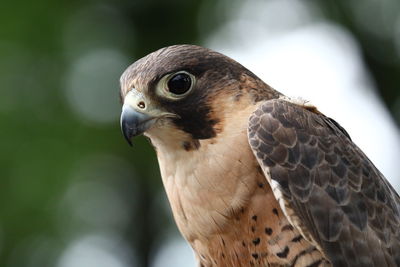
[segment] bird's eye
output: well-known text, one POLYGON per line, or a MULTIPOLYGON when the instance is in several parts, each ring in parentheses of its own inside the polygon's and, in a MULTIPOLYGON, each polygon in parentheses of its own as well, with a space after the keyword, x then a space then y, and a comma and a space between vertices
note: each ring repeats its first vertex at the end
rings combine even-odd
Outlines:
POLYGON ((168 74, 161 78, 159 82, 156 87, 156 94, 165 98, 172 100, 178 100, 183 98, 190 93, 194 86, 196 81, 195 76, 185 71, 179 71, 177 72, 168 74))
POLYGON ((180 95, 184 94, 189 91, 192 85, 192 81, 190 76, 186 73, 185 72, 181 72, 174 75, 168 80, 167 85, 169 92, 170 92, 176 95, 180 95))

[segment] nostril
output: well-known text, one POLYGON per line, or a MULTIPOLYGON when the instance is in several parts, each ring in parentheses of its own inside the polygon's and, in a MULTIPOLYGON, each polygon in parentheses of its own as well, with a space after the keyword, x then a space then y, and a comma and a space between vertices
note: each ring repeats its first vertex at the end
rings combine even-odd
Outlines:
POLYGON ((140 101, 137 105, 139 108, 144 109, 146 107, 144 102, 142 101, 140 101))

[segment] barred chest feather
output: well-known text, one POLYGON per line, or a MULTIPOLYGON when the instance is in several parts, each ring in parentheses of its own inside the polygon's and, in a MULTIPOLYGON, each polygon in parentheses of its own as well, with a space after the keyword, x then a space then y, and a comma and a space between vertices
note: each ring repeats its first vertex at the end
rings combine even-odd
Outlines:
POLYGON ((294 225, 290 223, 284 214, 271 189, 248 144, 247 133, 247 118, 252 110, 243 110, 243 119, 237 119, 232 125, 225 125, 224 131, 216 139, 199 141, 195 148, 188 151, 179 147, 184 136, 177 133, 170 136, 170 140, 165 140, 165 133, 154 132, 149 134, 156 149, 163 181, 174 216, 176 222, 180 231, 193 248, 201 266, 206 267, 217 266, 221 267, 230 266, 328 266, 319 250, 303 237, 294 225), (157 138, 158 134, 163 135, 163 142, 157 138))

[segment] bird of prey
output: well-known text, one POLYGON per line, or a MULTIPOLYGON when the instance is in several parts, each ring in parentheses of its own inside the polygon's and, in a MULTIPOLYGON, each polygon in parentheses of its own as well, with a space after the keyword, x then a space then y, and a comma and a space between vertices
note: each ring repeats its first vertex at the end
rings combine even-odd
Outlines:
POLYGON ((156 151, 163 183, 179 230, 192 247, 200 267, 277 266, 350 266, 400 266, 400 198, 391 185, 367 157, 352 141, 349 135, 337 122, 321 113, 316 107, 305 101, 288 98, 269 86, 242 65, 226 56, 208 49, 191 45, 175 45, 158 50, 135 62, 121 76, 121 96, 123 104, 121 118, 122 133, 130 144, 132 137, 143 134, 149 138, 156 151))

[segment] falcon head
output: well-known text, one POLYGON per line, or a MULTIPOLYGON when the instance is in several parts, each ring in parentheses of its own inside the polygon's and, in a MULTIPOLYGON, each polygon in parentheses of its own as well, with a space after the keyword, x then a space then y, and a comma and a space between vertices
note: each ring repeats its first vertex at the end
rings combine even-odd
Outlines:
POLYGON ((145 133, 153 142, 172 143, 187 150, 191 150, 199 144, 198 140, 214 138, 219 132, 223 131, 225 118, 234 116, 235 112, 259 100, 277 97, 278 93, 263 82, 256 76, 237 62, 219 53, 202 47, 191 45, 175 45, 158 50, 137 61, 126 69, 120 79, 123 104, 121 118, 121 127, 125 138, 130 145, 132 137, 145 133))

